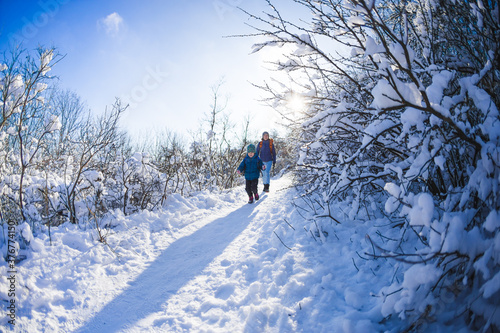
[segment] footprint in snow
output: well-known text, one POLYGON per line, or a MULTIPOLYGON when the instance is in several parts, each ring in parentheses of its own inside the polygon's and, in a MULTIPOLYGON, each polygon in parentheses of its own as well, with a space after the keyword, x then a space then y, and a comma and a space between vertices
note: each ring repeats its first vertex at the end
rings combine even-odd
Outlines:
POLYGON ((220 299, 227 300, 234 292, 235 288, 234 284, 223 284, 225 285, 220 286, 215 293, 215 297, 220 299))
POLYGON ((231 265, 231 262, 229 260, 225 259, 221 261, 221 266, 226 267, 231 265))

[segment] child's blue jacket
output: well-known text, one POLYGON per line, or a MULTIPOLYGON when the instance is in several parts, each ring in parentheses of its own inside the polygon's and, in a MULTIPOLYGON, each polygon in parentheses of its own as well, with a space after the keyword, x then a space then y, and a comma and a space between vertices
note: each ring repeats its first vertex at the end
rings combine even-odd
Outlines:
POLYGON ((243 171, 245 175, 245 179, 250 180, 258 179, 260 174, 260 171, 262 168, 263 163, 261 159, 255 154, 253 158, 250 158, 247 153, 247 155, 240 164, 238 168, 242 173, 243 171))

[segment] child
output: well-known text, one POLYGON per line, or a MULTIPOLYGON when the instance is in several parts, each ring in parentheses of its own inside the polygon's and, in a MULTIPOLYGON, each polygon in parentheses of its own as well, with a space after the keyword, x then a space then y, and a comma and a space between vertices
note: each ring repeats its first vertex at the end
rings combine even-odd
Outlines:
POLYGON ((255 145, 251 144, 247 146, 247 156, 243 160, 236 171, 240 174, 244 171, 246 182, 246 187, 245 189, 249 197, 249 204, 253 202, 255 195, 255 200, 259 200, 259 196, 257 191, 258 181, 260 173, 260 170, 265 170, 265 166, 264 166, 262 161, 259 157, 255 155, 256 149, 255 145))

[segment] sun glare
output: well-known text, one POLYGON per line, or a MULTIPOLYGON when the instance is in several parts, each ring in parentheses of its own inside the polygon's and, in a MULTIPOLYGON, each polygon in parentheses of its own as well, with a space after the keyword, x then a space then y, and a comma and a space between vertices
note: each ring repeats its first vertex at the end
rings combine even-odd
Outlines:
POLYGON ((305 100, 301 95, 297 94, 292 94, 288 100, 286 105, 289 109, 295 113, 303 112, 305 109, 306 105, 305 100))

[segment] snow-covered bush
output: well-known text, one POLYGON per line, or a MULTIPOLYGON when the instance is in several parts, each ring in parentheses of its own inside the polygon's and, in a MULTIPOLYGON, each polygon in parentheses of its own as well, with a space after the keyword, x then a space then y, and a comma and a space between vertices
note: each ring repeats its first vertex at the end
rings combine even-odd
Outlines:
MULTIPOLYGON (((89 206, 90 198, 95 195, 93 186, 96 182, 95 174, 99 172, 96 155, 116 141, 117 120, 123 110, 117 102, 112 112, 103 116, 99 119, 83 118, 82 105, 74 94, 61 92, 56 86, 50 84, 52 79, 49 75, 51 68, 60 58, 54 49, 40 49, 35 53, 17 50, 3 55, 0 77, 0 101, 2 110, 0 121, 0 221, 3 225, 9 221, 20 225, 27 221, 31 227, 29 232, 37 232, 42 224, 57 225, 68 220, 75 223, 93 207, 89 206)), ((24 238, 18 235, 18 242, 24 238)))
POLYGON ((500 326, 500 321, 495 314, 499 306, 500 280, 500 222, 498 212, 500 208, 500 84, 500 24, 498 2, 415 1, 405 2, 379 1, 326 1, 298 0, 312 14, 309 25, 287 22, 276 8, 264 18, 248 15, 268 26, 258 30, 270 39, 254 46, 256 51, 269 47, 286 47, 289 51, 286 60, 277 60, 277 68, 289 76, 288 88, 265 86, 279 105, 287 106, 290 94, 299 94, 309 102, 300 116, 293 114, 303 144, 298 162, 298 178, 317 203, 319 215, 338 220, 330 208, 336 200, 352 201, 349 219, 384 215, 399 232, 382 244, 372 243, 379 251, 372 256, 395 258, 403 263, 397 278, 383 292, 383 314, 388 317, 394 314, 413 323, 409 328, 417 328, 431 318, 432 314, 451 304, 450 297, 445 302, 441 290, 453 290, 453 300, 461 301, 455 316, 463 318, 472 329, 500 326))
POLYGON ((189 147, 186 170, 190 180, 191 185, 198 190, 209 189, 213 190, 230 188, 237 185, 237 177, 235 171, 244 156, 246 152, 246 147, 250 142, 248 137, 250 120, 248 117, 244 123, 242 131, 237 131, 235 125, 231 120, 229 114, 224 112, 227 101, 221 101, 221 88, 224 81, 220 81, 212 87, 212 96, 213 100, 210 106, 210 111, 205 114, 205 118, 200 123, 200 129, 196 132, 192 134, 189 147))
POLYGON ((107 111, 97 117, 86 111, 85 105, 75 93, 61 90, 50 81, 49 70, 59 59, 54 49, 40 49, 34 57, 30 51, 17 51, 5 56, 0 62, 0 219, 3 228, 10 220, 19 225, 26 223, 30 225, 29 232, 36 233, 46 229, 42 226, 57 226, 66 222, 91 226, 98 229, 100 241, 106 242, 100 228, 105 227, 106 214, 120 210, 125 215, 147 209, 152 210, 165 204, 168 196, 174 193, 188 194, 205 189, 226 189, 238 183, 234 172, 241 159, 247 143, 248 121, 242 139, 235 140, 234 127, 217 103, 219 85, 214 88, 214 104, 206 122, 200 125, 209 132, 193 139, 190 150, 185 150, 179 139, 172 135, 162 142, 161 138, 153 138, 157 143, 154 149, 134 152, 128 136, 119 130, 118 121, 125 108, 118 99, 107 111))

